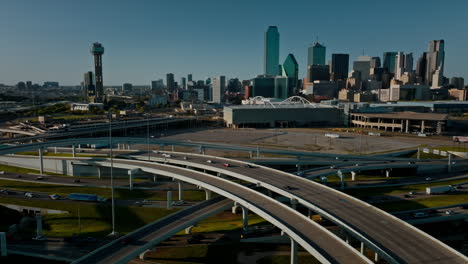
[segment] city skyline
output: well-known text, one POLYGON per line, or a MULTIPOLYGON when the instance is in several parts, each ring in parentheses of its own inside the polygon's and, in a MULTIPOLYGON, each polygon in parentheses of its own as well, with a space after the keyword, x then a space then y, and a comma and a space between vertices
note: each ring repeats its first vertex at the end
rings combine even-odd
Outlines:
MULTIPOLYGON (((300 6, 290 21, 286 19, 278 20, 273 17, 288 13, 290 7, 283 8, 269 7, 270 14, 260 14, 250 23, 241 22, 235 23, 222 20, 216 25, 211 20, 222 15, 211 15, 209 2, 195 4, 186 2, 183 12, 187 21, 202 9, 208 15, 188 25, 182 22, 160 23, 147 10, 155 7, 154 3, 145 0, 139 5, 132 5, 127 2, 108 9, 109 2, 95 3, 95 10, 88 13, 80 13, 87 5, 73 3, 69 1, 51 1, 37 3, 30 1, 7 1, 0 3, 0 33, 3 37, 1 50, 0 83, 9 84, 30 80, 36 83, 47 81, 57 81, 64 85, 77 85, 82 81, 83 73, 93 70, 93 60, 89 53, 90 43, 101 42, 106 48, 106 54, 103 58, 105 86, 127 83, 150 85, 151 81, 166 77, 166 73, 174 73, 176 80, 192 72, 195 80, 221 75, 243 79, 250 79, 263 72, 263 61, 264 31, 271 25, 277 26, 281 35, 279 61, 283 61, 290 52, 295 55, 299 65, 299 78, 304 78, 306 73, 307 48, 317 39, 327 47, 326 62, 330 60, 333 53, 350 53, 350 63, 362 54, 381 57, 387 51, 413 53, 415 61, 426 50, 429 40, 444 39, 446 54, 443 74, 448 77, 461 76, 468 80, 468 68, 465 63, 468 59, 468 52, 465 48, 468 38, 462 34, 464 25, 468 24, 467 18, 457 14, 468 5, 461 1, 452 3, 454 17, 448 22, 440 21, 424 14, 424 9, 433 10, 436 1, 426 1, 422 7, 413 3, 406 5, 402 15, 410 15, 419 10, 414 21, 426 26, 415 34, 411 27, 401 27, 400 22, 390 25, 380 22, 380 28, 375 29, 376 25, 370 25, 368 31, 356 26, 360 23, 366 24, 377 17, 383 17, 380 5, 372 8, 366 6, 371 2, 363 1, 360 7, 372 13, 364 18, 354 17, 348 28, 340 28, 337 23, 325 23, 335 16, 347 21, 352 15, 342 11, 332 14, 313 13, 319 23, 311 23, 301 16, 311 4, 301 0, 295 7, 300 6), (90 17, 102 12, 101 24, 92 28, 93 22, 82 18, 90 17), (43 11, 53 8, 55 17, 49 19, 42 17, 43 11), (16 16, 23 18, 17 21, 14 30, 7 23, 16 16), (126 11, 133 19, 114 19, 126 11), (219 27, 228 30, 233 34, 218 33, 219 27)), ((248 15, 264 8, 260 3, 254 3, 250 11, 242 9, 242 5, 224 4, 226 11, 223 16, 242 10, 248 15)), ((358 7, 344 2, 340 4, 350 12, 358 7)), ((175 4, 162 1, 159 7, 176 8, 175 4)), ((334 8, 328 4, 323 3, 315 5, 330 10, 334 8)))

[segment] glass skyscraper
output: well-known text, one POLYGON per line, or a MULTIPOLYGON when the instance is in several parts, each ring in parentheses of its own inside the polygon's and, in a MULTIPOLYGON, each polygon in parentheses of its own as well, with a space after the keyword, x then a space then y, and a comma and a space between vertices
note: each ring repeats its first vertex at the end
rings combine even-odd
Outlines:
POLYGON ((384 52, 383 55, 383 65, 384 71, 392 73, 395 73, 395 61, 397 53, 398 52, 384 52))
POLYGON ((335 80, 344 80, 348 77, 349 65, 349 54, 332 54, 331 68, 330 70, 331 76, 332 74, 331 79, 335 80))
POLYGON ((279 34, 277 26, 270 26, 265 34, 265 43, 264 66, 264 73, 267 75, 275 76, 280 74, 279 71, 279 34))
POLYGON ((289 79, 290 84, 288 85, 295 91, 290 91, 288 92, 288 96, 295 92, 299 88, 298 85, 298 77, 299 67, 297 61, 294 56, 293 54, 289 54, 285 60, 283 64, 283 68, 286 75, 289 79))
POLYGON ((311 65, 325 65, 326 49, 326 47, 317 42, 308 48, 308 66, 311 65))

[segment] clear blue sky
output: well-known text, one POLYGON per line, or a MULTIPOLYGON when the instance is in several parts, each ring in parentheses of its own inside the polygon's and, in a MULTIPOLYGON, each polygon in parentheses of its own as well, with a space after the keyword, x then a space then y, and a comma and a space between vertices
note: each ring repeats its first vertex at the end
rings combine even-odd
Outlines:
POLYGON ((302 1, 268 0, 132 0, 0 0, 0 83, 11 84, 21 81, 31 80, 35 82, 58 81, 64 85, 80 84, 83 73, 93 69, 89 46, 97 40, 106 47, 103 59, 105 85, 120 85, 125 82, 136 84, 149 84, 152 79, 164 78, 167 72, 175 72, 177 81, 188 73, 193 73, 195 80, 222 74, 227 76, 248 79, 262 73, 264 31, 271 25, 277 25, 280 33, 280 62, 284 61, 288 53, 294 53, 300 65, 300 76, 304 77, 307 47, 317 38, 327 46, 327 61, 332 53, 349 53, 352 60, 363 53, 372 56, 381 56, 384 51, 414 52, 415 61, 426 48, 429 40, 444 39, 446 44, 445 76, 461 76, 468 80, 468 0, 440 1, 436 0, 388 1, 362 0, 323 1, 307 0, 302 1))

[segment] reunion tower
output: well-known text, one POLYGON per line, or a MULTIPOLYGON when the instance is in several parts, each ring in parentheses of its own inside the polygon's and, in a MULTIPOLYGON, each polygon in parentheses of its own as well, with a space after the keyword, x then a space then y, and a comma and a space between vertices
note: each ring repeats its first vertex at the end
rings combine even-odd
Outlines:
POLYGON ((103 102, 104 92, 103 86, 102 65, 102 56, 104 53, 104 47, 99 43, 97 42, 92 45, 90 52, 94 55, 95 67, 95 80, 96 96, 97 102, 103 102))

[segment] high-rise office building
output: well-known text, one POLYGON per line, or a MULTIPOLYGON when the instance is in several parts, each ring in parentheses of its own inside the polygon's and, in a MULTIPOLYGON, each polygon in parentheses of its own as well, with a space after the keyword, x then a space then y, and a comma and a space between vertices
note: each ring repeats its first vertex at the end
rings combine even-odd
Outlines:
POLYGON ((317 42, 316 42, 308 48, 308 66, 311 65, 325 65, 326 49, 326 47, 317 42))
POLYGON ((397 54, 397 52, 384 52, 383 55, 383 64, 384 72, 387 72, 394 73, 395 65, 395 58, 397 54))
POLYGON ((431 42, 430 40, 428 47, 428 51, 426 54, 426 82, 430 85, 432 81, 432 77, 437 69, 440 71, 436 74, 443 76, 444 68, 444 60, 445 56, 444 45, 444 40, 432 40, 431 42))
POLYGON ((322 65, 312 64, 314 65, 309 65, 308 68, 307 76, 309 83, 311 83, 315 81, 329 81, 330 79, 330 70, 328 65, 322 65))
POLYGON ((95 101, 96 91, 94 81, 94 75, 92 71, 91 71, 84 73, 83 89, 88 100, 88 102, 93 102, 95 101))
POLYGON ((24 90, 26 89, 26 85, 25 82, 18 82, 16 86, 18 90, 24 90))
POLYGON ((181 77, 181 81, 180 86, 181 84, 182 89, 187 89, 187 85, 186 78, 185 77, 181 77))
POLYGON ((193 78, 192 74, 188 74, 187 77, 187 81, 193 81, 193 79, 191 78, 193 78))
POLYGON ((422 84, 426 83, 426 71, 427 63, 426 52, 424 52, 418 60, 417 62, 416 69, 416 74, 418 81, 422 84))
POLYGON ((164 84, 163 79, 159 79, 155 81, 152 81, 151 83, 151 87, 152 91, 159 91, 164 89, 164 84))
POLYGON ((360 72, 361 76, 361 81, 366 82, 369 78, 370 74, 371 62, 371 57, 367 56, 359 56, 357 61, 354 61, 353 66, 353 70, 356 71, 360 72))
POLYGON ((173 73, 170 73, 166 74, 166 85, 167 89, 169 92, 173 92, 176 88, 175 86, 174 75, 173 73))
POLYGON ((347 78, 349 69, 349 54, 332 54, 332 58, 330 67, 331 79, 335 81, 338 80, 344 80, 347 78))
POLYGON ((381 62, 380 57, 372 57, 371 60, 371 68, 380 68, 381 66, 381 62))
POLYGON ((263 97, 270 98, 275 96, 275 78, 269 75, 259 75, 252 80, 252 89, 249 93, 250 97, 263 96, 263 97))
POLYGON ((31 90, 32 88, 32 82, 31 81, 27 81, 26 84, 26 89, 31 90))
POLYGON ((413 70, 413 58, 412 53, 405 54, 402 52, 398 52, 395 58, 395 72, 394 70, 395 75, 395 79, 400 80, 402 75, 406 72, 412 72, 413 70))
POLYGON ((293 54, 289 54, 286 58, 283 64, 283 69, 286 75, 289 79, 290 84, 289 85, 294 88, 293 89, 297 90, 299 88, 298 85, 298 77, 299 67, 297 62, 293 54))
POLYGON ((279 69, 279 39, 280 37, 277 26, 269 26, 269 27, 265 34, 264 61, 264 73, 268 75, 275 76, 280 74, 279 69))
POLYGON ((224 96, 226 84, 226 77, 224 76, 213 77, 213 83, 212 87, 213 95, 213 100, 211 100, 215 103, 220 103, 224 102, 224 96))
POLYGON ((104 48, 101 43, 96 42, 95 44, 94 42, 91 48, 91 52, 94 56, 95 70, 95 91, 96 89, 95 100, 97 102, 103 102, 104 98, 103 80, 102 69, 102 56, 104 53, 104 48))

